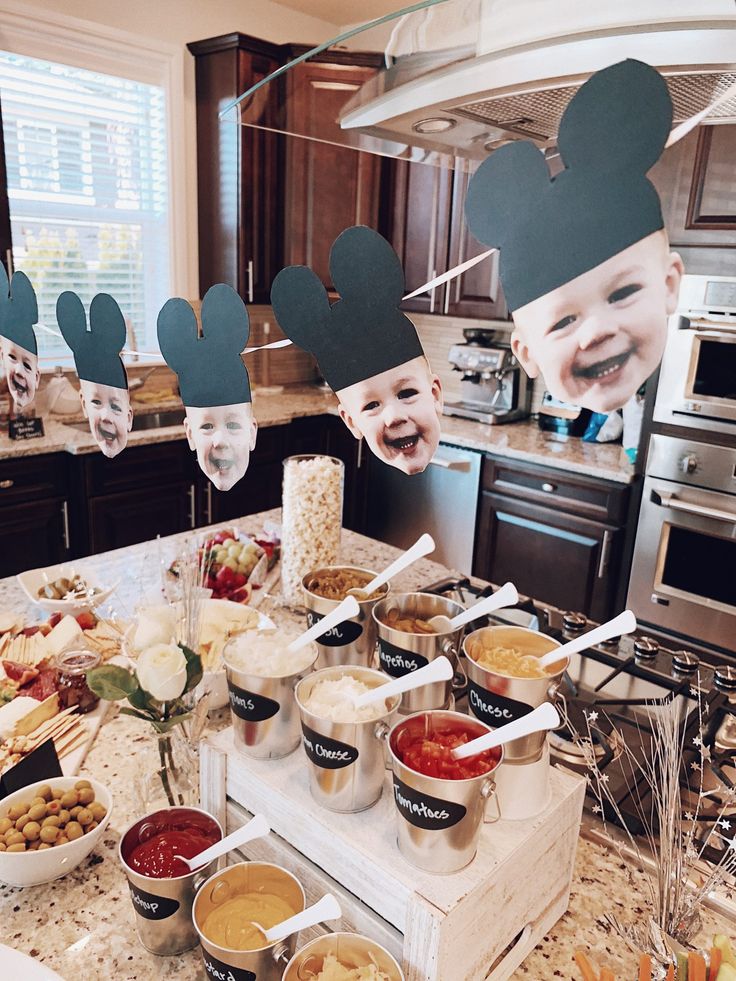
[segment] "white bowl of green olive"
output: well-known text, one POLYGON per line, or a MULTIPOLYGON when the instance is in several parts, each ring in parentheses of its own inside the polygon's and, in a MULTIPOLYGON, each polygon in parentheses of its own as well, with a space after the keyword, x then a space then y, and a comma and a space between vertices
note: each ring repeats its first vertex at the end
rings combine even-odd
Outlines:
POLYGON ((93 609, 108 599, 116 587, 117 583, 111 587, 103 587, 92 574, 79 572, 74 566, 64 563, 43 568, 33 569, 17 574, 16 579, 30 601, 51 613, 74 614, 93 609))
POLYGON ((112 798, 108 790, 96 780, 72 776, 54 778, 32 784, 9 795, 0 802, 0 881, 15 886, 23 887, 41 884, 60 878, 77 867, 94 849, 104 832, 110 818, 112 798))

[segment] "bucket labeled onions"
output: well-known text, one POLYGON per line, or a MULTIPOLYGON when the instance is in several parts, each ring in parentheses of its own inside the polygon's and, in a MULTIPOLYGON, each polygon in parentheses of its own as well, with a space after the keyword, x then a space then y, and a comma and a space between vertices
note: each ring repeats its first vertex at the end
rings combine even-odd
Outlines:
MULTIPOLYGON (((316 668, 348 664, 371 667, 376 641, 376 625, 371 613, 376 603, 388 594, 389 586, 384 584, 374 593, 364 598, 357 597, 359 610, 356 615, 331 628, 315 640, 319 651, 316 668)), ((348 589, 360 589, 376 577, 376 573, 356 566, 325 566, 305 575, 302 581, 308 628, 313 626, 333 610, 348 595, 348 589)))
POLYGON ((384 947, 367 937, 352 933, 331 933, 313 939, 297 951, 284 971, 282 981, 321 981, 326 978, 342 977, 351 978, 372 978, 376 981, 405 981, 405 976, 396 960, 384 947))
MULTIPOLYGON (((437 632, 428 622, 431 617, 441 614, 451 619, 464 611, 464 607, 454 601, 431 593, 414 592, 393 594, 375 605, 372 612, 377 627, 379 664, 381 670, 392 677, 399 677, 419 669, 442 655, 448 656, 457 671, 463 627, 447 632, 437 632)), ((452 691, 452 679, 420 688, 404 696, 401 709, 404 714, 430 709, 448 707, 452 691)))
POLYGON ((381 795, 385 773, 385 754, 383 738, 402 698, 398 695, 359 709, 354 708, 353 699, 386 682, 386 677, 379 671, 357 666, 339 666, 319 670, 302 679, 296 686, 295 695, 301 718, 302 740, 309 770, 310 791, 317 802, 329 809, 342 812, 360 811, 374 804, 381 795))
POLYGON ((488 726, 461 713, 444 710, 434 710, 413 715, 395 723, 387 739, 393 774, 393 794, 398 816, 398 847, 405 859, 414 866, 433 873, 450 873, 465 867, 475 857, 487 802, 495 793, 495 772, 504 757, 500 747, 462 761, 453 760, 451 750, 491 731, 488 726))
POLYGON ((294 690, 297 683, 311 671, 318 656, 317 646, 313 642, 293 652, 288 650, 288 644, 295 638, 280 631, 257 632, 250 631, 233 638, 226 647, 224 655, 235 745, 243 753, 256 759, 278 759, 294 751, 300 743, 299 715, 294 696, 294 690))
POLYGON ((136 932, 143 946, 152 953, 160 955, 178 954, 195 946, 198 938, 192 922, 192 906, 197 890, 216 869, 217 859, 192 872, 176 855, 192 858, 222 838, 222 829, 218 821, 208 813, 197 808, 172 807, 160 810, 135 821, 124 831, 119 844, 119 857, 127 878, 135 915, 136 932))

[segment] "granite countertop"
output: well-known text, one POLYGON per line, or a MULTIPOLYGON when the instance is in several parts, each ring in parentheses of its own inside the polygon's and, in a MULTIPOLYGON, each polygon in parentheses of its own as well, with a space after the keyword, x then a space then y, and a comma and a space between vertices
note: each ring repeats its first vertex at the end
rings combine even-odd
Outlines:
MULTIPOLYGON (((119 715, 112 706, 80 772, 107 783, 115 797, 114 811, 102 843, 80 867, 57 882, 23 890, 0 884, 0 921, 3 925, 2 941, 39 959, 70 981, 81 973, 90 981, 166 981, 206 981, 197 949, 172 958, 150 955, 137 940, 126 882, 115 853, 121 832, 135 817, 130 788, 136 768, 136 756, 151 737, 141 722, 119 715)), ((620 981, 634 981, 636 970, 633 956, 605 924, 604 914, 612 912, 628 923, 641 912, 644 893, 642 875, 631 874, 618 856, 597 842, 580 839, 568 910, 512 977, 529 981, 580 981, 572 957, 576 948, 589 950, 597 964, 611 967, 620 981)), ((77 568, 96 573, 104 583, 122 579, 105 613, 129 618, 139 603, 154 601, 161 595, 160 571, 177 553, 189 535, 183 534, 76 561, 77 568)), ((341 548, 342 560, 368 568, 383 568, 398 552, 391 547, 344 530, 341 548)), ((397 589, 411 589, 443 577, 447 569, 423 559, 395 580, 397 589)), ((37 617, 14 578, 0 580, 0 610, 13 610, 37 617)), ((284 607, 276 588, 263 602, 262 609, 280 623, 302 623, 301 615, 284 607)), ((734 933, 725 920, 705 910, 700 942, 708 947, 714 932, 734 933)), ((265 520, 279 520, 278 510, 242 519, 236 524, 251 534, 259 532, 265 520)), ((211 716, 211 726, 218 729, 227 724, 227 712, 211 716)), ((519 883, 519 889, 532 889, 534 883, 519 883)))
MULTIPOLYGON (((591 444, 575 438, 560 439, 539 429, 535 419, 495 426, 445 415, 442 420, 442 443, 462 447, 622 483, 629 483, 634 477, 633 467, 626 459, 620 444, 591 444)), ((329 392, 313 385, 288 386, 280 394, 254 388, 252 404, 260 428, 287 424, 295 418, 337 413, 336 398, 329 392)), ((66 452, 77 455, 100 451, 89 432, 70 427, 64 417, 45 416, 45 437, 15 442, 0 434, 0 459, 47 453, 66 452)), ((184 439, 183 425, 176 425, 157 429, 134 431, 129 434, 128 447, 184 439)), ((181 407, 179 400, 158 405, 134 405, 134 410, 140 414, 181 407)))

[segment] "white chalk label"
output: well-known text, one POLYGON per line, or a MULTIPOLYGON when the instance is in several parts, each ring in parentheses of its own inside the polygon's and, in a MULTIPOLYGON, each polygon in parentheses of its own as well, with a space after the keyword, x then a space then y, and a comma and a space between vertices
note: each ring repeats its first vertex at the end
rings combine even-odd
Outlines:
POLYGON ((532 706, 488 690, 469 680, 468 691, 468 704, 474 716, 494 728, 511 721, 524 717, 533 710, 532 706))
MULTIPOLYGON (((360 624, 350 620, 346 620, 330 629, 323 634, 316 638, 316 643, 330 647, 336 647, 345 646, 355 642, 361 636, 363 629, 360 624)), ((310 628, 323 619, 323 615, 308 610, 307 615, 307 623, 310 628)))
POLYGON ((251 722, 260 722, 270 719, 280 711, 280 704, 274 700, 241 688, 231 683, 228 683, 229 698, 232 711, 238 718, 251 722))
POLYGON ((202 957, 207 977, 213 981, 257 981, 257 975, 253 972, 247 969, 228 966, 202 948, 202 957))
POLYGON ((144 891, 129 882, 129 887, 134 908, 143 917, 150 920, 163 920, 175 914, 180 906, 179 902, 170 898, 157 896, 144 891))
POLYGON ((339 769, 349 766, 358 759, 359 751, 354 747, 316 732, 304 723, 302 723, 303 741, 304 748, 310 760, 317 766, 327 769, 339 769))
POLYGON ((417 653, 404 650, 380 638, 379 643, 379 657, 381 669, 393 677, 400 677, 415 671, 429 663, 428 659, 417 653))
POLYGON ((463 805, 422 793, 410 787, 394 775, 393 780, 394 798, 399 811, 409 823, 419 828, 427 830, 440 830, 450 828, 457 824, 465 817, 467 810, 463 805))

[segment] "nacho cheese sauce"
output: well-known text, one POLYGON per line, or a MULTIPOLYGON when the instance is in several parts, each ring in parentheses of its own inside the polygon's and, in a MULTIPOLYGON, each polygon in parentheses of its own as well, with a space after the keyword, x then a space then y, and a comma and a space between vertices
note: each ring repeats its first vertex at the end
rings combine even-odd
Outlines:
POLYGON ((321 718, 337 722, 352 723, 376 720, 386 715, 389 711, 385 699, 358 709, 354 707, 353 700, 372 688, 352 676, 346 675, 338 679, 326 679, 316 683, 308 697, 304 701, 304 706, 310 713, 321 718))
POLYGON ((451 754, 452 749, 470 742, 479 735, 477 729, 459 722, 447 721, 416 725, 405 725, 396 735, 393 744, 394 753, 405 766, 424 775, 440 779, 466 779, 482 775, 496 768, 501 758, 500 747, 463 760, 454 760, 451 754))
POLYGON ((283 898, 273 894, 255 892, 244 893, 226 901, 209 912, 202 925, 202 932, 209 941, 221 947, 233 950, 243 951, 260 949, 267 945, 265 934, 252 923, 255 922, 267 930, 293 916, 296 912, 283 898))

